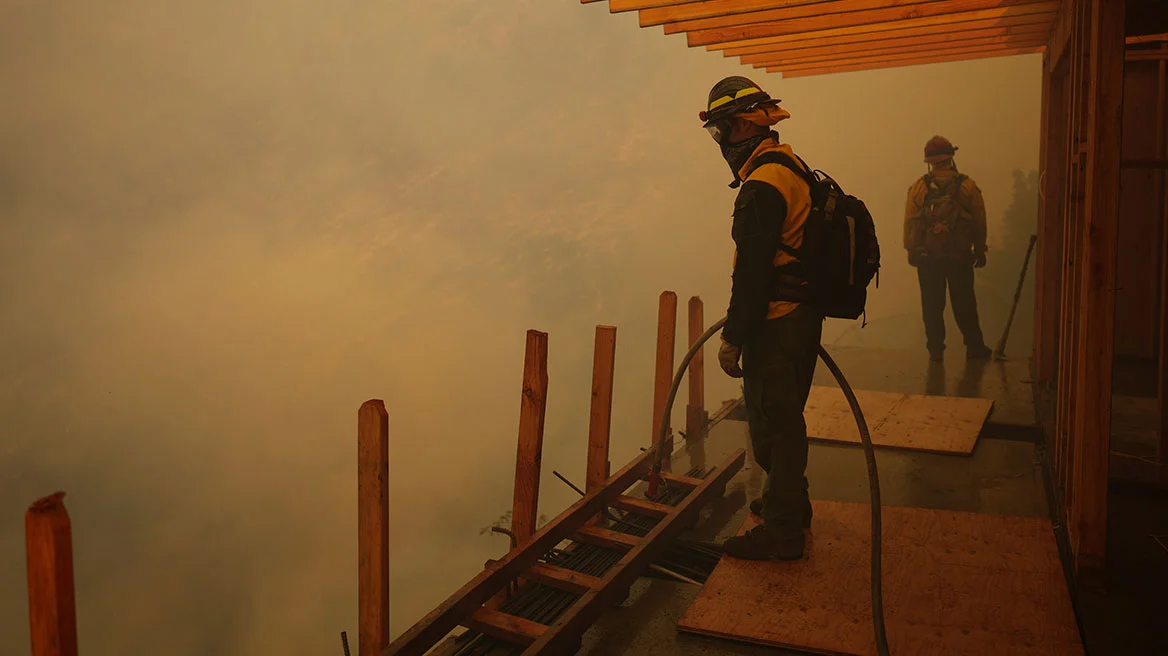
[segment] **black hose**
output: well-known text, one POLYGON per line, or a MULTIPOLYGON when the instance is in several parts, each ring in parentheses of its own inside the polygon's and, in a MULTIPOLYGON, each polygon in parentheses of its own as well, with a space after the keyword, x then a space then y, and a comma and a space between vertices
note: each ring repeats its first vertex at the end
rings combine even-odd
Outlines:
MULTIPOLYGON (((866 422, 852 388, 834 361, 820 344, 818 354, 839 384, 847 399, 859 431, 867 463, 870 492, 871 520, 871 599, 875 637, 879 656, 890 656, 886 635, 882 595, 881 509, 879 480, 872 442, 866 422)), ((674 377, 661 419, 657 444, 664 446, 668 433, 673 404, 683 377, 691 361, 708 340, 725 324, 727 318, 723 317, 704 332, 694 343, 684 357, 674 377)), ((645 496, 658 495, 657 486, 661 481, 660 474, 664 455, 661 447, 655 453, 649 493, 645 496)))

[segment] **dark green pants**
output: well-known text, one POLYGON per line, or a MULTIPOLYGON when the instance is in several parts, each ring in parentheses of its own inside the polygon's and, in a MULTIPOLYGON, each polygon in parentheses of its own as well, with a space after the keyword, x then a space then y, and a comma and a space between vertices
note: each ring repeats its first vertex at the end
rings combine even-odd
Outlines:
POLYGON ((791 313, 781 318, 766 321, 760 331, 743 347, 744 392, 750 436, 756 462, 767 474, 762 497, 764 523, 771 532, 782 538, 802 532, 803 513, 809 502, 805 472, 808 454, 808 439, 803 411, 811 388, 822 331, 822 316, 805 305, 801 305, 791 313))

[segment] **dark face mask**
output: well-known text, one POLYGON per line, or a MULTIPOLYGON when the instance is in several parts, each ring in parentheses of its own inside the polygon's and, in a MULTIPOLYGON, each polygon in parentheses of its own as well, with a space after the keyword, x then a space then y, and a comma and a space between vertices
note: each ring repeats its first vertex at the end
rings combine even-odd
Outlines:
POLYGON ((731 188, 735 188, 741 184, 738 173, 762 141, 773 136, 777 137, 777 133, 772 132, 755 136, 743 141, 735 143, 721 143, 720 148, 724 158, 728 164, 734 177, 731 188))

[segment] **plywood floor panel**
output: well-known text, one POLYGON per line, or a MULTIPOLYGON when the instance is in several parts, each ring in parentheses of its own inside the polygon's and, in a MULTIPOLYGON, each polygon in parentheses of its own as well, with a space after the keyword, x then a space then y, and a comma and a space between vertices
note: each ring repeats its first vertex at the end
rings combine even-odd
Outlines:
MULTIPOLYGON (((988 399, 936 396, 857 390, 855 394, 865 418, 874 445, 879 447, 898 448, 952 454, 971 454, 994 402, 988 399)), ((858 444, 860 437, 848 403, 840 388, 813 385, 804 412, 809 438, 818 440, 858 444)))
MULTIPOLYGON (((1025 656, 1065 656, 1083 653, 1050 521, 1042 519, 885 506, 882 516, 885 536, 883 581, 886 625, 892 653, 919 656, 979 656, 992 653, 1025 656)), ((864 656, 876 654, 872 628, 869 582, 870 514, 867 504, 814 501, 815 519, 805 559, 794 563, 741 561, 725 557, 677 625, 682 631, 820 654, 864 656)), ((751 528, 757 520, 749 515, 741 531, 751 528)))

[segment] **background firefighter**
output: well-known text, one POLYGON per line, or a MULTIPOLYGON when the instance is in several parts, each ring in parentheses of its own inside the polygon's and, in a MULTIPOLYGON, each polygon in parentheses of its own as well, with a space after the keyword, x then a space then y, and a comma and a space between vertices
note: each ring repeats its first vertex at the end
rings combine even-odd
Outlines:
POLYGON ((981 191, 973 180, 957 170, 953 157, 957 149, 946 137, 934 136, 925 145, 925 160, 930 171, 911 186, 908 193, 904 229, 904 244, 910 265, 917 267, 927 348, 933 361, 942 361, 945 347, 946 330, 944 316, 947 289, 952 302, 954 318, 963 335, 968 359, 990 358, 992 351, 985 345, 979 319, 974 284, 974 269, 986 265, 986 211, 981 191))

